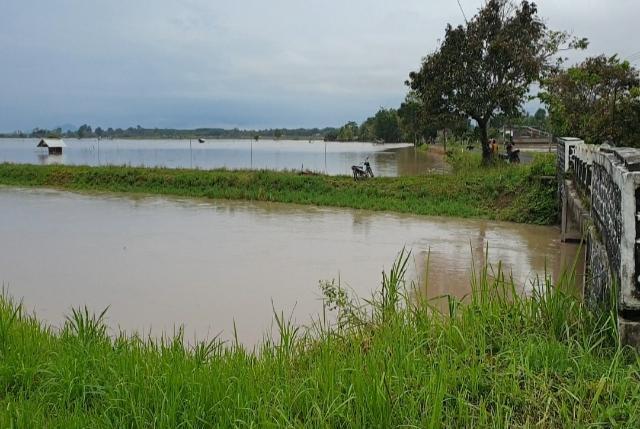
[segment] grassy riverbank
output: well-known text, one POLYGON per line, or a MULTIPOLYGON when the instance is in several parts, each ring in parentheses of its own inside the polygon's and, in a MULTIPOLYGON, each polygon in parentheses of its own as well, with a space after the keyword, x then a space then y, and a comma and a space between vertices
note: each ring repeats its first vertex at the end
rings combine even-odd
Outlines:
POLYGON ((355 182, 348 176, 321 176, 301 175, 294 172, 164 169, 158 168, 59 166, 44 166, 9 164, 0 164, 0 185, 46 187, 79 191, 97 191, 150 194, 205 198, 266 201, 389 211, 428 215, 482 218, 541 224, 554 223, 556 218, 555 183, 540 178, 554 174, 554 162, 552 157, 540 156, 532 165, 504 166, 500 168, 481 168, 473 161, 469 161, 450 175, 427 175, 410 177, 384 178, 355 182))
POLYGON ((339 308, 339 325, 318 324, 308 329, 297 329, 278 316, 280 339, 266 342, 255 351, 216 342, 186 348, 180 336, 160 343, 123 335, 111 339, 101 319, 79 310, 71 314, 62 330, 51 330, 5 297, 0 300, 0 427, 158 427, 397 427, 510 427, 514 426, 579 427, 590 425, 636 427, 640 426, 640 361, 637 354, 617 345, 615 324, 609 314, 590 311, 567 290, 570 282, 565 278, 558 287, 528 298, 513 298, 512 284, 480 274, 473 297, 465 304, 450 300, 446 316, 430 309, 427 302, 404 301, 401 263, 396 264, 369 306, 361 308, 335 287, 325 287, 326 305, 339 308))

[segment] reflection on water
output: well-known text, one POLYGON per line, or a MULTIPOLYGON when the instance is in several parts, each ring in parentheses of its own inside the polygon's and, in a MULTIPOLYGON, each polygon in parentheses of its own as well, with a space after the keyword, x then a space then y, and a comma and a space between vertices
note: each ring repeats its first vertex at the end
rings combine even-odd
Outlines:
POLYGON ((413 146, 405 144, 342 143, 332 142, 281 141, 263 140, 256 142, 249 140, 210 140, 203 144, 187 140, 103 140, 89 139, 83 140, 71 139, 65 140, 67 145, 62 155, 49 155, 46 149, 36 148, 37 139, 0 139, 0 162, 44 164, 108 165, 155 166, 175 168, 193 168, 210 169, 214 168, 292 170, 306 169, 329 174, 351 174, 350 167, 369 159, 375 174, 382 176, 410 175, 442 170, 445 165, 441 156, 416 150, 413 146))
MULTIPOLYGON (((36 153, 37 159, 37 163, 41 165, 48 165, 65 164, 65 160, 66 158, 64 154, 60 155, 50 155, 46 152, 40 152, 36 153)), ((4 161, 9 161, 8 159, 4 161)))
POLYGON ((0 279, 15 297, 19 297, 43 319, 59 325, 72 306, 88 305, 94 311, 109 306, 110 326, 153 333, 169 332, 184 322, 188 339, 211 337, 218 334, 230 339, 235 320, 240 340, 248 344, 257 342, 270 325, 273 308, 291 312, 299 323, 305 323, 321 309, 318 281, 338 279, 364 298, 380 285, 382 269, 388 269, 403 245, 412 250, 411 278, 423 277, 427 253, 430 259, 428 295, 435 296, 450 293, 463 297, 469 290, 469 273, 473 251, 476 263, 501 261, 521 284, 547 271, 558 273, 560 256, 575 251, 575 246, 561 245, 557 228, 471 220, 424 217, 265 203, 186 201, 157 198, 126 198, 114 196, 91 196, 46 190, 25 190, 0 187, 0 279), (482 251, 488 243, 489 255, 482 251))
MULTIPOLYGON (((433 300, 450 295, 461 299, 470 295, 473 278, 478 279, 482 268, 487 266, 489 278, 494 278, 499 274, 503 275, 505 280, 513 279, 517 289, 524 293, 529 293, 535 285, 549 276, 555 283, 575 265, 576 277, 574 286, 582 285, 584 264, 584 252, 578 245, 558 242, 559 230, 554 227, 541 227, 526 225, 480 221, 472 221, 474 232, 464 227, 457 229, 453 221, 447 231, 449 239, 441 243, 438 237, 422 237, 414 247, 416 281, 422 294, 433 300)), ((441 310, 446 308, 446 299, 439 302, 441 310)))

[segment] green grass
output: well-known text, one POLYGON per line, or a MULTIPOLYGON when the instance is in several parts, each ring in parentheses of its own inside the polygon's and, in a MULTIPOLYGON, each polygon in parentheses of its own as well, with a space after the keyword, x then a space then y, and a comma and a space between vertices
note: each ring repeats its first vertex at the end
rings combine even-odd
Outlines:
POLYGON ((0 185, 46 187, 78 191, 118 192, 204 198, 265 201, 400 212, 427 215, 481 218, 540 224, 554 224, 557 218, 556 183, 538 180, 541 171, 554 170, 554 158, 541 156, 531 165, 500 168, 482 168, 472 162, 466 167, 450 175, 426 175, 410 177, 384 178, 355 182, 348 176, 308 176, 290 172, 213 170, 209 171, 154 168, 65 166, 44 166, 9 164, 0 164, 0 185))
POLYGON ((570 292, 572 276, 565 276, 554 288, 546 281, 532 296, 521 298, 515 292, 515 286, 501 275, 490 276, 485 266, 474 280, 472 297, 462 303, 450 297, 447 314, 437 312, 438 304, 410 298, 402 280, 407 256, 400 257, 376 294, 362 306, 335 283, 323 284, 327 308, 339 313, 334 324, 319 321, 307 329, 294 327, 283 314, 275 316, 280 334, 251 352, 239 345, 214 341, 186 348, 180 335, 163 341, 153 341, 123 334, 111 339, 100 315, 94 316, 83 310, 74 310, 61 330, 50 329, 5 296, 0 301, 0 427, 86 428, 301 427, 584 427, 640 427, 640 359, 636 353, 618 345, 616 327, 610 312, 589 310, 570 292))

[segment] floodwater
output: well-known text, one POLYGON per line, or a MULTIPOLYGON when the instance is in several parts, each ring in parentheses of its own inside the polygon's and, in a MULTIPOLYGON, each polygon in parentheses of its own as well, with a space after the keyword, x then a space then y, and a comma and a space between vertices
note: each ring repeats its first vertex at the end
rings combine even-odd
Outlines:
POLYGON ((382 176, 400 176, 447 170, 447 166, 440 155, 417 150, 410 144, 391 144, 290 141, 261 140, 256 142, 251 140, 208 140, 202 144, 195 140, 128 140, 66 139, 63 155, 49 155, 46 148, 36 148, 39 139, 0 139, 0 162, 39 164, 110 165, 123 165, 156 167, 212 169, 217 168, 244 169, 295 170, 303 169, 334 175, 351 174, 351 166, 361 164, 368 158, 375 174, 382 176))
POLYGON ((86 305, 96 313, 108 306, 108 322, 114 333, 118 328, 158 336, 184 324, 186 340, 233 337, 234 320, 240 341, 248 345, 256 344, 270 328, 274 308, 303 325, 322 310, 319 281, 336 279, 362 297, 368 297, 380 285, 382 269, 388 269, 403 246, 412 251, 409 275, 430 298, 448 293, 461 297, 469 292, 472 249, 476 264, 501 262, 521 286, 545 272, 559 275, 561 264, 575 256, 576 246, 560 244, 558 228, 472 220, 376 213, 365 211, 263 203, 181 200, 150 197, 134 198, 0 187, 0 281, 13 297, 19 298, 42 319, 59 327, 71 308, 86 305), (429 259, 428 287, 424 288, 427 254, 429 259), (483 251, 488 244, 489 256, 483 251))

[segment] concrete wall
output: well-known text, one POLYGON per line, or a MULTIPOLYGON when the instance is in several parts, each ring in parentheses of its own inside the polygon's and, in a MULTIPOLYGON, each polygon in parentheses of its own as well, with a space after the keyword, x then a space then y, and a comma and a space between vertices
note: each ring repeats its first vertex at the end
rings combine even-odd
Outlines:
POLYGON ((562 207, 562 238, 572 237, 571 228, 587 242, 585 298, 588 302, 607 304, 617 301, 620 331, 623 341, 640 348, 640 150, 587 145, 578 139, 558 139, 558 173, 564 180, 559 181, 559 196, 562 207), (617 294, 612 299, 611 290, 617 290, 617 294))
POLYGON ((617 270, 621 294, 619 303, 622 310, 635 310, 640 311, 640 283, 638 279, 640 272, 640 247, 638 243, 640 228, 638 228, 638 198, 640 191, 640 150, 623 148, 613 148, 603 147, 594 156, 593 164, 598 166, 598 179, 594 174, 593 183, 600 188, 592 191, 592 211, 596 224, 603 235, 604 242, 609 254, 609 258, 613 269, 617 270))
POLYGON ((620 275, 621 265, 621 246, 623 233, 622 216, 621 209, 622 197, 620 188, 611 175, 603 165, 599 163, 594 163, 591 168, 593 179, 591 193, 591 214, 593 222, 599 235, 599 238, 606 250, 610 263, 613 278, 619 285, 621 279, 620 275))
POLYGON ((593 306, 598 306, 604 304, 605 307, 610 307, 612 294, 611 288, 613 284, 610 273, 611 273, 606 248, 599 239, 594 229, 590 229, 587 234, 586 247, 586 252, 585 277, 588 283, 585 283, 584 294, 584 298, 586 302, 593 306))

